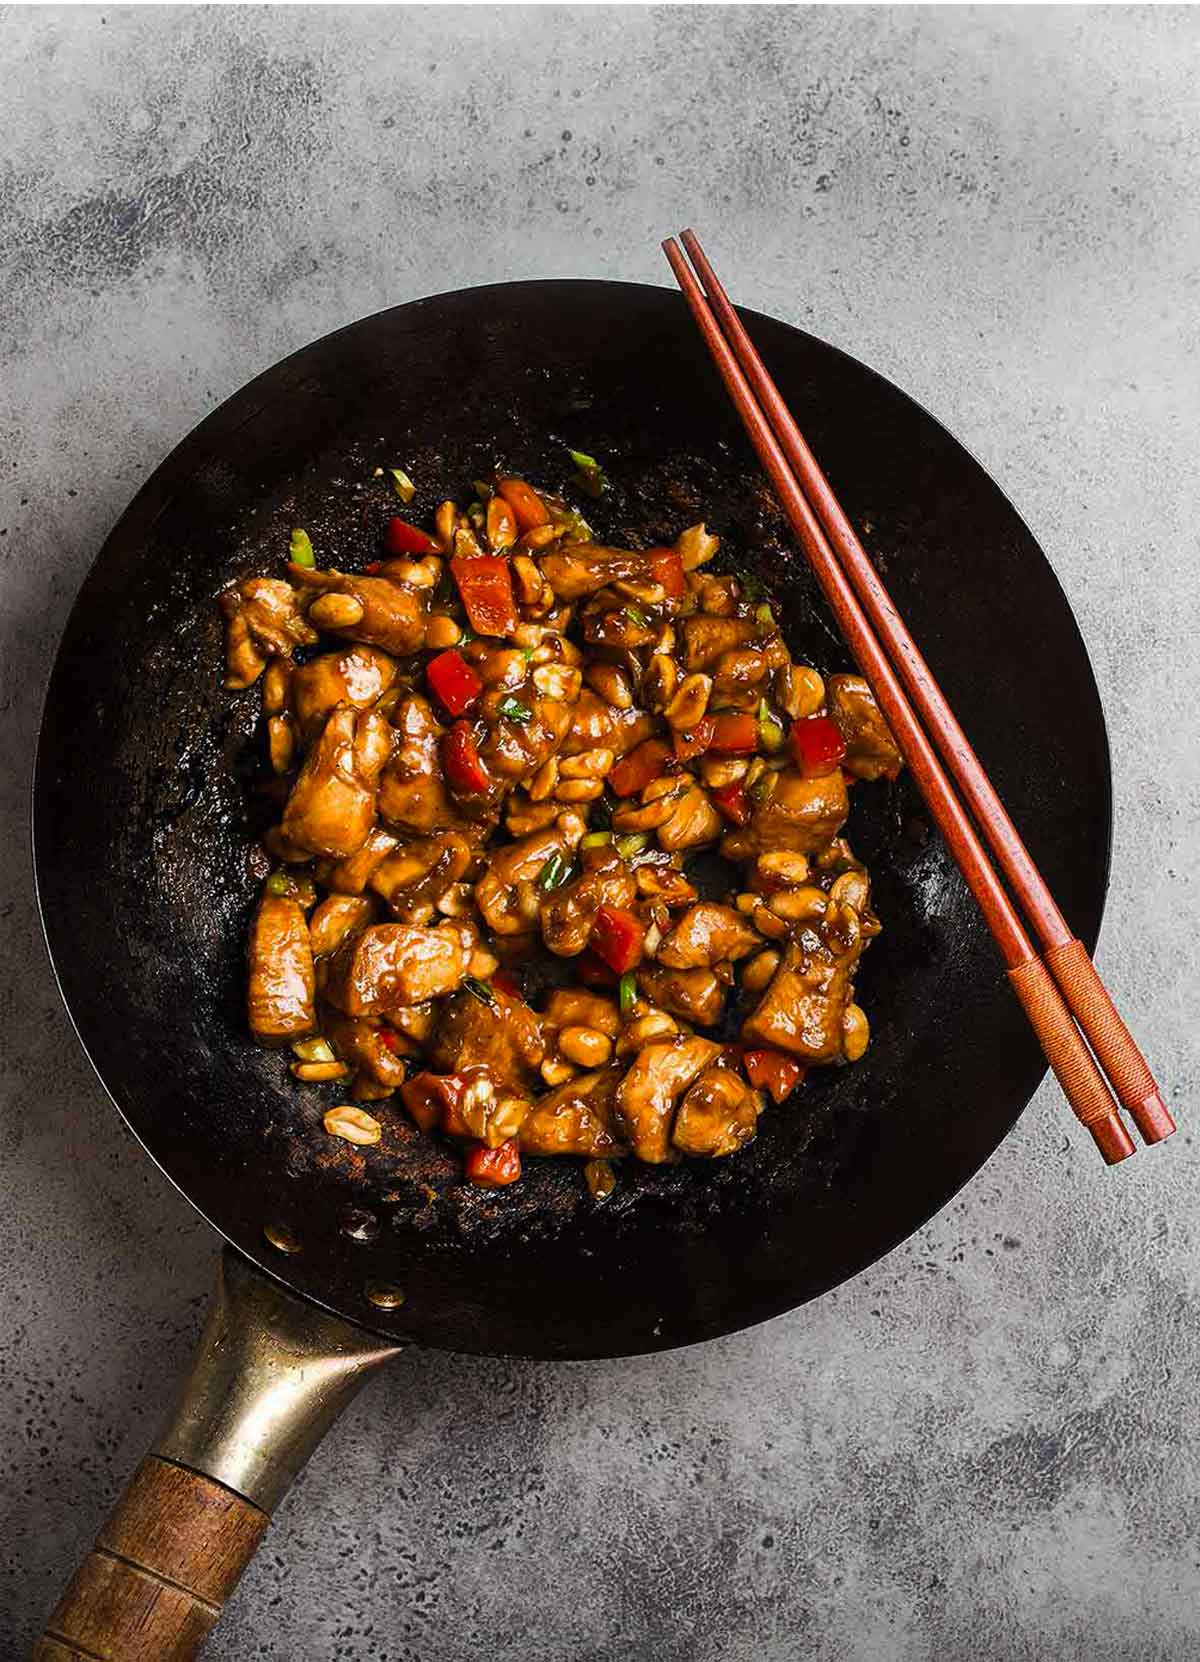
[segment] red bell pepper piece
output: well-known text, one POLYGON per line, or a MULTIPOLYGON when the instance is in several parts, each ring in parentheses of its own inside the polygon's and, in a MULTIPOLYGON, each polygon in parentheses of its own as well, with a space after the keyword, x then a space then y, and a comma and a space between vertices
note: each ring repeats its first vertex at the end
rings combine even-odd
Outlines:
POLYGON ((402 1045, 399 1035, 387 1028, 381 1028, 378 1032, 379 1043, 392 1054, 400 1055, 402 1051, 402 1045))
POLYGON ((819 715, 795 721, 792 725, 789 736, 789 745, 794 759, 805 776, 824 775, 837 771, 846 753, 845 742, 837 726, 829 717, 819 715))
POLYGON ((430 660, 426 667, 427 682, 442 706, 452 717, 462 716, 477 700, 483 689, 482 680, 456 649, 448 649, 430 660))
POLYGON ((374 560, 366 564, 364 568, 364 573, 368 575, 374 575, 380 572, 383 563, 381 560, 374 560))
POLYGON ((715 718, 704 716, 689 732, 675 731, 673 736, 674 754, 680 760, 688 760, 700 755, 709 749, 715 732, 715 718))
POLYGON ((635 913, 625 908, 605 906, 598 909, 590 937, 590 945, 604 962, 619 976, 634 968, 642 959, 645 929, 635 913))
POLYGON ((750 1083, 757 1089, 766 1089, 776 1104, 781 1103, 804 1077, 806 1070, 804 1066, 785 1053, 774 1049, 754 1049, 743 1052, 743 1066, 750 1083))
POLYGON ((754 715, 750 713, 727 712, 713 716, 714 732, 709 748, 713 753, 730 755, 751 754, 758 748, 758 725, 754 715))
POLYGON ((608 782, 614 793, 622 797, 628 797, 639 793, 662 772, 664 763, 671 754, 671 747, 662 739, 649 739, 644 741, 619 760, 610 772, 608 782))
POLYGON ((729 785, 711 790, 709 795, 715 807, 735 826, 742 827, 749 823, 752 811, 750 801, 744 786, 739 780, 729 785))
POLYGON ((456 721, 442 739, 441 754, 444 773, 452 789, 462 794, 479 794, 487 791, 492 783, 491 776, 480 757, 470 724, 465 720, 456 721))
POLYGON ((429 1072, 420 1072, 404 1082, 399 1089, 405 1107, 419 1128, 426 1132, 443 1127, 447 1115, 456 1113, 463 1086, 463 1080, 457 1075, 439 1075, 429 1072))
POLYGON ((680 554, 673 548, 659 547, 647 551, 652 582, 660 583, 668 599, 679 599, 683 597, 686 588, 683 564, 680 554))
POLYGON ((549 523, 551 516, 541 498, 525 481, 514 477, 508 477, 497 480, 497 491, 512 510, 520 531, 525 532, 549 523))
POLYGON ((492 1189, 506 1186, 518 1180, 521 1175, 521 1163, 518 1145, 514 1139, 509 1139, 496 1148, 489 1148, 481 1143, 476 1143, 467 1154, 465 1164, 465 1174, 468 1181, 477 1186, 492 1189))
POLYGON ((450 567, 464 604, 472 630, 479 635, 506 637, 517 625, 517 615, 508 561, 501 555, 480 555, 450 560, 450 567))
POLYGON ((618 977, 595 951, 589 948, 575 959, 575 979, 583 985, 603 990, 611 990, 617 986, 618 977))
POLYGON ((403 556, 435 554, 440 552, 439 545, 426 533, 402 519, 395 517, 390 520, 385 536, 385 547, 390 556, 403 556))

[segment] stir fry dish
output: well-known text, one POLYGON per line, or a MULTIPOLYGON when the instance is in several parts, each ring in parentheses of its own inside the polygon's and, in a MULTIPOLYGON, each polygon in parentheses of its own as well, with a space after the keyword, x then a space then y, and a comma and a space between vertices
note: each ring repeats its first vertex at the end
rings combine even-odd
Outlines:
POLYGON ((274 867, 256 907, 248 940, 248 1026, 259 1045, 291 1049, 296 1079, 331 1086, 325 1131, 364 1147, 379 1143, 386 1127, 371 1107, 390 1097, 426 1133, 457 1140, 469 1183, 496 1189, 520 1179, 523 1156, 575 1156, 595 1197, 612 1192, 615 1162, 724 1158, 750 1142, 766 1105, 790 1098, 810 1067, 854 1063, 868 1046, 868 1019, 853 997, 859 956, 879 930, 868 873, 841 834, 856 782, 897 776, 902 760, 864 679, 793 663, 772 611, 745 579, 709 569, 720 543, 702 522, 682 529, 673 545, 640 549, 599 545, 576 507, 513 476, 476 482, 469 506, 443 501, 430 532, 393 517, 382 550, 357 572, 320 568, 308 535, 293 531, 286 576, 250 576, 222 593, 229 689, 260 685, 273 792, 282 812, 263 840, 274 867))

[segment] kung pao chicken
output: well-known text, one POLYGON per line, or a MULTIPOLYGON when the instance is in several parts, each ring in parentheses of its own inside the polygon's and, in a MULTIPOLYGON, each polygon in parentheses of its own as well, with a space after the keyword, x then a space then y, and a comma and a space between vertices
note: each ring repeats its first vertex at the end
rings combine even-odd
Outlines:
POLYGON ((853 997, 858 958, 879 929, 867 871, 841 834, 856 781, 896 777, 902 760, 864 679, 793 663, 773 612, 739 576, 710 572, 719 541, 702 523, 683 529, 672 546, 637 549, 599 545, 577 509, 515 477, 492 478, 465 509, 445 500, 430 532, 393 517, 380 555, 355 572, 319 568, 308 535, 294 531, 286 577, 250 576, 222 593, 230 689, 261 685, 268 755, 283 813, 263 842, 273 862, 249 931, 248 1018, 257 1043, 291 1049, 297 1079, 333 1085, 325 1130, 362 1147, 380 1142, 385 1128, 369 1107, 395 1095, 420 1129, 459 1140, 469 1182, 494 1189, 519 1179, 523 1155, 580 1157, 593 1195, 611 1193, 616 1158, 655 1163, 730 1155, 752 1140, 767 1098, 782 1104, 812 1066, 855 1062, 868 1046, 868 1019, 853 997), (698 874, 699 855, 725 876, 715 891, 698 874))

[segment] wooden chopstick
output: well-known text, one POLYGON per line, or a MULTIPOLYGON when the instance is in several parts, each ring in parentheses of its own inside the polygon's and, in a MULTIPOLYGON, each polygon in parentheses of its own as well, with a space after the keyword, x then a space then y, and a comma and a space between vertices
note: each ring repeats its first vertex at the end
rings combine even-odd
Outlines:
POLYGON ((1136 1149, 1119 1117, 1117 1105, 1047 969, 1037 955, 1021 921, 916 716, 899 681, 741 369, 676 241, 670 238, 662 245, 706 344, 851 651, 867 679, 931 813, 985 919, 1003 957, 1011 983, 1072 1108, 1110 1165, 1129 1156, 1136 1149))
POLYGON ((1176 1128, 1149 1067, 1115 1007, 1084 945, 1075 938, 1025 845, 735 311, 693 231, 687 230, 680 236, 710 304, 871 625, 879 637, 925 727, 939 749, 951 777, 975 819, 1042 946, 1044 960, 1123 1106, 1129 1111, 1145 1143, 1152 1144, 1172 1134, 1176 1128))

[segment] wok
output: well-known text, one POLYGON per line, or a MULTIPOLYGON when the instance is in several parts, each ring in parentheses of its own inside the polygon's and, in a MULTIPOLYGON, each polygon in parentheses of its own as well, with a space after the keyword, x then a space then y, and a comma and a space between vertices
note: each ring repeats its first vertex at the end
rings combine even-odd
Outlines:
MULTIPOLYGON (((195 1654, 296 1468, 367 1372, 407 1342, 487 1354, 582 1358, 645 1352, 715 1337, 790 1309, 862 1270, 940 1208, 1007 1134, 1045 1070, 982 923, 908 780, 858 790, 848 835, 872 868, 883 929, 858 983, 875 1042, 857 1067, 815 1072, 792 1103, 765 1115, 757 1143, 729 1161, 622 1170, 617 1194, 601 1208, 589 1200, 575 1162, 534 1160, 515 1189, 488 1193, 461 1185, 457 1158, 419 1137, 366 1158, 321 1131, 322 1091, 296 1085, 281 1057, 254 1049, 244 1029, 243 940, 261 875, 255 855, 256 696, 223 689, 216 592, 245 572, 278 569, 291 525, 305 525, 324 564, 360 562, 390 510, 372 469, 401 461, 418 485, 417 517, 498 463, 553 485, 567 478, 566 444, 601 455, 612 484, 593 515, 602 537, 663 540, 705 516, 738 566, 759 575, 775 599, 794 653, 824 668, 846 667, 846 654, 768 491, 678 295, 619 283, 546 281, 473 288, 390 309, 305 348, 237 392, 176 449, 141 491, 109 538, 75 602, 49 683, 35 783, 35 861, 46 934, 65 1002, 103 1084, 150 1155, 228 1242, 222 1288, 181 1406, 52 1618, 39 1655, 178 1658, 195 1654)), ((1077 933, 1093 945, 1106 889, 1111 801, 1106 731, 1086 653, 1056 578, 1013 507, 966 450, 908 396, 845 354, 779 322, 748 312, 744 319, 845 504, 882 563, 888 583, 1077 933)))

